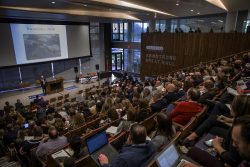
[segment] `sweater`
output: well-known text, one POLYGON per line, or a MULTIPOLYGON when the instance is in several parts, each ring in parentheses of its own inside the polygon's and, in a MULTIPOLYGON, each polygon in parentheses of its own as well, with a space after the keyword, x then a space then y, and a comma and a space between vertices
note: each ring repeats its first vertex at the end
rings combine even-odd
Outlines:
POLYGON ((178 104, 171 113, 172 121, 178 123, 182 125, 186 125, 193 116, 194 116, 198 113, 202 111, 203 107, 199 104, 194 102, 190 102, 184 101, 178 104))

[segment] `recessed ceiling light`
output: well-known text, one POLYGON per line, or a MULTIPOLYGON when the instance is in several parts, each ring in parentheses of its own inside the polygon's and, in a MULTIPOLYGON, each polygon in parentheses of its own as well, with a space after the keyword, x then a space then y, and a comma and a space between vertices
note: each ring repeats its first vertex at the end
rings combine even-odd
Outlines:
POLYGON ((223 20, 219 20, 217 21, 223 23, 223 20))
POLYGON ((147 15, 150 15, 148 12, 147 15))
POLYGON ((198 16, 200 13, 201 12, 197 12, 198 16))
POLYGON ((212 24, 216 24, 216 22, 211 22, 212 24))
POLYGON ((195 10, 191 9, 190 11, 193 12, 195 10))
POLYGON ((176 3, 176 6, 179 6, 179 3, 176 3))
POLYGON ((53 4, 55 4, 55 1, 50 2, 53 4))
POLYGON ((89 5, 85 4, 83 5, 86 7, 89 5))

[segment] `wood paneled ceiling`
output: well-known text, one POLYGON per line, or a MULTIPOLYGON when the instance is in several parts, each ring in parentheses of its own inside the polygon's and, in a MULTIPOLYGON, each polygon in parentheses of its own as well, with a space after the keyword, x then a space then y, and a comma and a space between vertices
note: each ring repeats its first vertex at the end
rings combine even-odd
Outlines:
POLYGON ((182 17, 203 15, 220 13, 224 13, 228 11, 246 10, 250 9, 250 0, 126 0, 122 1, 118 0, 0 0, 0 17, 35 19, 42 19, 74 21, 105 20, 109 21, 114 19, 137 20, 164 19, 176 17, 182 17), (223 4, 225 8, 224 8, 217 4, 223 4))

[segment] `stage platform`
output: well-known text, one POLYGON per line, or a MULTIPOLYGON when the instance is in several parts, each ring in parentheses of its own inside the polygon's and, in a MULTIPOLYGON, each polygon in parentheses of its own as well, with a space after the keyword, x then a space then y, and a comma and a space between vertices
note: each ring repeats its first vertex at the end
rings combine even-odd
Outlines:
MULTIPOLYGON (((25 105, 29 105, 30 102, 33 101, 33 97, 36 95, 40 95, 42 94, 42 90, 40 86, 39 88, 34 88, 23 90, 19 90, 8 92, 0 93, 0 109, 3 109, 4 106, 6 101, 9 101, 11 105, 14 105, 15 104, 17 99, 20 99, 24 106, 25 105)), ((75 97, 76 97, 76 93, 80 90, 84 90, 84 89, 92 87, 94 85, 98 86, 99 82, 95 80, 97 79, 92 79, 92 82, 90 83, 84 83, 84 84, 72 82, 64 82, 64 91, 48 95, 42 97, 46 100, 48 100, 51 98, 60 96, 69 93, 70 97, 70 98, 75 97)), ((100 79, 100 84, 101 84, 106 81, 106 79, 102 79, 101 81, 100 79)), ((83 98, 80 96, 76 98, 83 98)))

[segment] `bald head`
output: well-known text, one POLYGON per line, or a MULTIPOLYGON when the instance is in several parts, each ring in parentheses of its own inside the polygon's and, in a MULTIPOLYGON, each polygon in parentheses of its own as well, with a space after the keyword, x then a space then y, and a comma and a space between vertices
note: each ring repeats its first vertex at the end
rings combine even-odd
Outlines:
POLYGON ((52 127, 49 128, 48 133, 50 138, 52 139, 56 139, 58 136, 58 132, 56 128, 52 126, 52 127))
POLYGON ((167 92, 174 92, 176 90, 176 86, 173 84, 168 84, 165 89, 166 89, 167 92))

